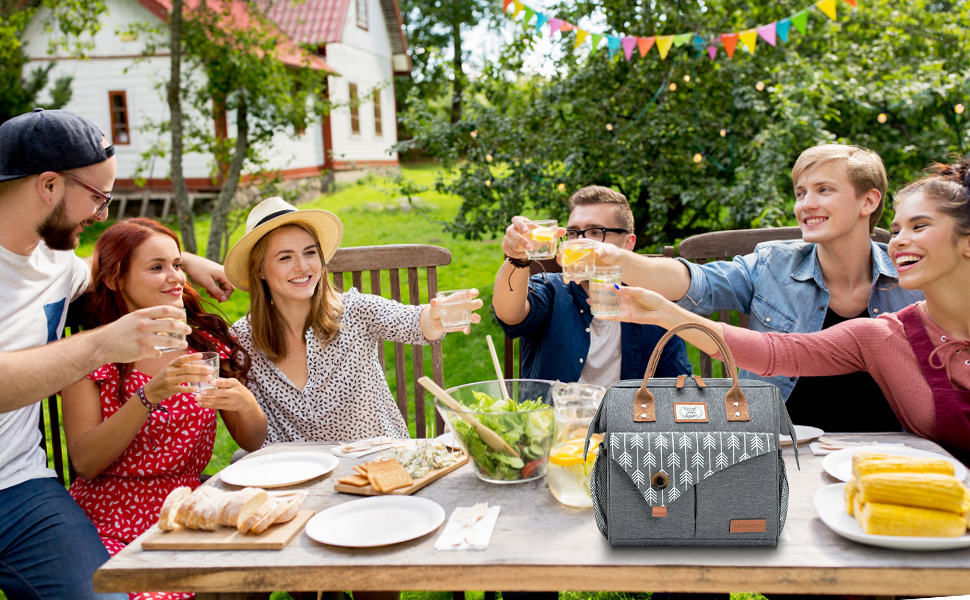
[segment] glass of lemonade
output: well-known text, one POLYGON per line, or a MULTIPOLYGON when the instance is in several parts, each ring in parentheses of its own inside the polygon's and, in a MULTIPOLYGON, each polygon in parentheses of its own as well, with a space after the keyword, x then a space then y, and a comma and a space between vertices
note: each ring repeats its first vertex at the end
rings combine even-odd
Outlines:
POLYGON ((557 220, 553 219, 535 220, 531 222, 534 227, 530 230, 529 235, 532 242, 533 248, 527 252, 529 260, 545 260, 556 256, 558 237, 557 239, 558 225, 557 220))
POLYGON ((446 331, 460 331, 470 326, 472 313, 471 302, 475 296, 472 290, 464 289, 462 290, 438 291, 436 296, 440 313, 440 318, 442 325, 446 331))
POLYGON ((564 241, 560 246, 560 252, 564 283, 588 281, 595 259, 595 242, 586 239, 564 241))
POLYGON ((590 287, 589 291, 591 312, 594 316, 611 316, 620 314, 620 299, 614 286, 621 283, 622 270, 620 266, 597 266, 593 267, 590 277, 590 287))

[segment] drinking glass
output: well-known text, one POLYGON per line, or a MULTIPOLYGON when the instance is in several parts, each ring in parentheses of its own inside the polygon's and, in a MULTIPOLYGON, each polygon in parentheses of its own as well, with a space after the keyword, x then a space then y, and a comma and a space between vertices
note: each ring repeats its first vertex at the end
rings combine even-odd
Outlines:
POLYGON ((595 261, 595 242, 587 239, 579 239, 575 240, 568 240, 560 244, 560 250, 563 278, 564 283, 587 281, 595 261))
POLYGON ((558 224, 556 219, 549 220, 535 220, 531 222, 534 227, 530 230, 529 234, 533 247, 527 253, 529 260, 542 260, 556 257, 557 244, 558 240, 556 235, 558 231, 558 224))
POLYGON ((475 295, 469 288, 460 290, 438 291, 436 295, 442 325, 446 331, 460 331, 470 326, 472 313, 471 303, 475 295))
MULTIPOLYGON (((159 335, 163 335, 180 340, 185 340, 186 335, 182 333, 163 333, 159 335)), ((155 350, 156 349, 162 352, 172 351, 179 348, 172 347, 168 345, 162 345, 160 346, 155 346, 155 350)), ((185 320, 183 319, 166 318, 164 317, 157 320, 161 320, 185 322, 185 320)))
POLYGON ((191 388, 198 391, 209 388, 215 387, 214 379, 219 377, 220 369, 220 358, 217 352, 202 352, 202 358, 189 364, 201 363, 209 366, 212 370, 212 380, 197 382, 187 382, 186 385, 191 388))
POLYGON ((590 290, 589 288, 591 312, 595 316, 611 316, 620 314, 620 300, 614 286, 621 284, 622 267, 617 266, 594 266, 590 278, 590 290))

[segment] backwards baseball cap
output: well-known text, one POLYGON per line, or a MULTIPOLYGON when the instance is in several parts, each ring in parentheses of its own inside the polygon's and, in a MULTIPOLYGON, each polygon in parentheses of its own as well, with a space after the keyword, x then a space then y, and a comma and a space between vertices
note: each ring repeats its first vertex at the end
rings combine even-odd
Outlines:
POLYGON ((13 118, 0 125, 0 181, 14 180, 49 171, 62 171, 84 167, 104 162, 115 154, 114 145, 103 146, 104 135, 96 125, 84 117, 68 111, 37 109, 13 118))

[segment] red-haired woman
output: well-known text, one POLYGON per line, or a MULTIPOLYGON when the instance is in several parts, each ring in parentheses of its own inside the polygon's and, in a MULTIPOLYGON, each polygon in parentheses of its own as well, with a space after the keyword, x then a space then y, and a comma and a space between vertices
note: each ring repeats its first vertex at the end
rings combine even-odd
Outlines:
MULTIPOLYGON (((71 484, 70 493, 96 526, 109 553, 113 555, 156 522, 163 499, 177 486, 198 487, 200 474, 212 456, 218 409, 230 433, 240 446, 250 451, 261 447, 268 422, 245 383, 251 359, 229 333, 228 325, 221 317, 204 312, 198 293, 188 284, 181 268, 180 246, 176 234, 154 220, 137 218, 120 221, 103 232, 95 245, 93 269, 94 292, 87 301, 88 313, 103 325, 133 310, 164 304, 184 308, 193 333, 188 336, 188 349, 163 352, 160 357, 129 364, 107 364, 62 392, 64 424, 70 458, 80 477, 71 484), (213 374, 198 360, 202 351, 216 351, 220 354, 221 373, 213 374), (182 385, 212 378, 215 386, 197 394, 182 385)), ((137 598, 187 598, 182 594, 147 594, 137 598)))

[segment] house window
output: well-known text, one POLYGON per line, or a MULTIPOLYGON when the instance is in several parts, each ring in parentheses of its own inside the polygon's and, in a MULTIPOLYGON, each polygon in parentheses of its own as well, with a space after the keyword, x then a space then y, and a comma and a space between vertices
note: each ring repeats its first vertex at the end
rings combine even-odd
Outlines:
POLYGON ((380 91, 374 91, 374 108, 375 130, 376 136, 382 136, 381 100, 380 91))
POLYGON ((126 95, 126 91, 109 91, 109 100, 111 127, 112 141, 113 145, 126 145, 130 144, 130 134, 126 95))
POLYGON ((351 133, 355 135, 360 135, 360 129, 359 104, 357 85, 355 84, 349 84, 350 109, 351 123, 351 133))
POLYGON ((368 29, 368 11, 367 0, 355 0, 356 12, 356 23, 359 28, 366 30, 368 29))

